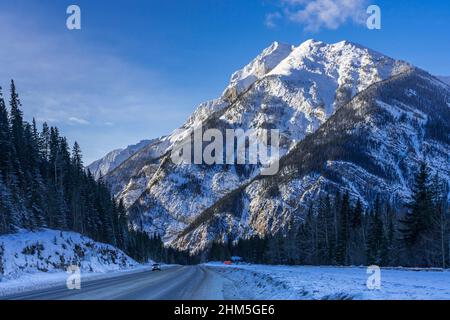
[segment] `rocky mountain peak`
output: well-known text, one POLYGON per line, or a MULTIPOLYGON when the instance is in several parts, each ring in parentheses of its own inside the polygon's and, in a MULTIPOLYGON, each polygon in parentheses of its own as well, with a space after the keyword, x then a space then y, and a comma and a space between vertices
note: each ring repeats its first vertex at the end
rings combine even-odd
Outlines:
MULTIPOLYGON (((215 128, 222 130, 233 128, 262 130, 268 128, 277 128, 281 136, 281 155, 287 155, 306 138, 328 123, 329 119, 358 95, 374 85, 415 69, 407 63, 390 58, 368 48, 346 41, 330 44, 311 39, 296 47, 275 42, 244 67, 234 73, 223 95, 217 99, 201 104, 180 130, 145 147, 132 156, 106 177, 118 198, 123 199, 129 211, 130 219, 150 233, 158 232, 168 244, 190 249, 201 243, 203 247, 209 240, 189 237, 180 242, 175 241, 182 234, 188 234, 205 216, 209 216, 211 208, 243 190, 250 179, 258 175, 258 167, 249 168, 216 166, 178 165, 170 162, 170 152, 176 142, 201 122, 204 128, 215 128)), ((252 218, 267 217, 257 208, 264 208, 273 214, 274 226, 282 225, 286 217, 293 214, 288 207, 265 207, 264 192, 254 205, 247 198, 234 210, 243 217, 234 221, 236 212, 225 212, 234 216, 228 227, 238 230, 241 237, 256 231, 246 218, 251 213, 252 218), (278 214, 287 215, 283 219, 278 214)), ((313 188, 308 183, 319 184, 327 179, 312 171, 306 181, 300 179, 291 186, 299 198, 289 205, 303 202, 306 188, 313 188)), ((210 239, 214 238, 215 231, 198 233, 210 239)), ((272 232, 259 225, 258 233, 272 232)), ((352 117, 348 113, 348 122, 351 127, 352 117)), ((338 188, 337 183, 326 184, 338 188)), ((410 175, 412 171, 407 171, 404 175, 410 175)), ((349 111, 354 112, 359 105, 349 111)), ((360 184, 364 189, 364 179, 360 184)), ((205 225, 206 231, 210 225, 205 225)))

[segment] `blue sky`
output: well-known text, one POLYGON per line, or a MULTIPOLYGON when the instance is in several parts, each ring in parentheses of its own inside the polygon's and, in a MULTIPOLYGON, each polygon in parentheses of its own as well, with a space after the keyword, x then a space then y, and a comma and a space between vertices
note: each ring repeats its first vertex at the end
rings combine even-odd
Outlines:
POLYGON ((16 80, 26 117, 35 116, 40 122, 46 121, 59 127, 72 143, 75 139, 82 145, 86 164, 100 157, 110 150, 169 133, 182 124, 199 103, 219 96, 233 72, 247 63, 274 40, 298 45, 309 37, 331 43, 346 39, 366 46, 396 58, 406 60, 437 75, 450 75, 450 2, 440 0, 422 1, 310 0, 118 0, 114 1, 96 0, 20 0, 12 1, 0 0, 0 83, 5 89, 11 77, 16 80), (382 11, 382 30, 370 31, 358 19, 369 4, 378 4, 382 11), (69 31, 66 27, 66 8, 71 4, 80 5, 82 17, 82 31, 69 31))

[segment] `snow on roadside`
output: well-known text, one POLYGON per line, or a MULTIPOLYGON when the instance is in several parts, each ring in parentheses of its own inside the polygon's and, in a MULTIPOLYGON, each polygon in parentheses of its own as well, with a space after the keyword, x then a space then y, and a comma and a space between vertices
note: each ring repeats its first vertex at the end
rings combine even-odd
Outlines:
POLYGON ((0 297, 4 295, 48 287, 56 285, 64 285, 68 276, 65 269, 70 265, 80 266, 80 271, 83 279, 125 272, 131 270, 138 270, 144 267, 119 250, 111 245, 96 242, 89 238, 74 232, 67 232, 46 229, 36 232, 23 231, 13 234, 0 236, 0 297))
POLYGON ((222 268, 215 265, 207 264, 207 266, 225 280, 223 283, 223 296, 225 300, 264 300, 268 299, 279 300, 288 300, 297 299, 296 291, 289 287, 282 281, 275 279, 270 275, 254 271, 231 267, 226 268, 222 268))
POLYGON ((381 269, 381 290, 369 290, 366 285, 368 278, 367 269, 362 267, 349 267, 289 266, 237 265, 228 266, 218 263, 208 263, 206 265, 230 280, 252 299, 324 299, 339 300, 344 299, 367 300, 404 300, 408 299, 417 300, 450 300, 450 271, 394 269, 381 269))

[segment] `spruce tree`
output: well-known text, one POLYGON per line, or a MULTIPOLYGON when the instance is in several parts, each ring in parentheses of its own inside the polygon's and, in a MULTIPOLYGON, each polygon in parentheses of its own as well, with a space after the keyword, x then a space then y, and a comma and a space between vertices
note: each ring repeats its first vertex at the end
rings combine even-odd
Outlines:
POLYGON ((8 116, 8 112, 3 98, 2 92, 2 88, 0 86, 0 174, 2 179, 5 184, 8 176, 11 172, 11 143, 10 128, 8 116))
POLYGON ((432 220, 432 195, 430 189, 429 170, 425 162, 421 162, 419 171, 416 176, 412 192, 412 199, 408 206, 409 210, 405 217, 401 222, 402 226, 400 229, 405 244, 410 248, 419 241, 421 236, 426 230, 430 228, 432 220))
POLYGON ((24 137, 23 133, 24 129, 23 122, 23 114, 21 110, 20 111, 21 104, 18 93, 16 91, 15 82, 11 80, 10 105, 10 113, 11 133, 11 137, 13 144, 18 156, 19 156, 19 160, 23 160, 23 156, 24 156, 22 148, 24 144, 23 142, 24 137))
POLYGON ((382 209, 382 205, 379 196, 377 196, 375 201, 374 210, 370 215, 369 218, 368 241, 367 246, 367 264, 372 265, 384 266, 387 264, 388 252, 388 245, 385 233, 384 225, 382 217, 383 216, 382 209))
POLYGON ((329 195, 321 198, 319 203, 320 203, 316 220, 317 220, 317 226, 318 230, 317 237, 318 260, 320 264, 331 264, 331 255, 333 251, 332 240, 333 239, 332 232, 332 216, 331 212, 332 208, 329 195))
POLYGON ((0 234, 5 234, 10 232, 13 230, 12 223, 12 214, 14 211, 13 201, 9 190, 2 179, 0 179, 0 234))
POLYGON ((362 203, 359 198, 356 203, 355 207, 350 209, 349 230, 349 239, 348 243, 349 253, 349 263, 353 265, 359 265, 365 263, 365 256, 366 252, 364 235, 363 224, 363 208, 362 203))
POLYGON ((349 194, 347 191, 343 196, 341 204, 341 208, 339 212, 339 226, 338 239, 336 251, 336 261, 338 265, 347 265, 349 261, 348 252, 349 228, 350 204, 350 199, 349 194))

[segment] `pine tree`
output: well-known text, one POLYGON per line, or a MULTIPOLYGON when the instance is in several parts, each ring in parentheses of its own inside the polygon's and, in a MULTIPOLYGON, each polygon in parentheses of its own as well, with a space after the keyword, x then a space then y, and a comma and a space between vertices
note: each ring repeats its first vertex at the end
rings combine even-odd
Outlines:
POLYGON ((72 151, 72 155, 70 161, 69 182, 68 201, 71 215, 71 219, 70 224, 73 230, 83 233, 86 231, 85 224, 85 219, 83 207, 83 185, 83 177, 84 173, 83 170, 81 150, 77 142, 75 142, 72 151))
POLYGON ((296 236, 296 244, 299 251, 297 260, 299 264, 304 264, 311 265, 317 263, 316 257, 318 252, 315 239, 316 237, 315 230, 316 232, 315 223, 315 219, 312 206, 310 206, 306 215, 305 219, 303 223, 299 225, 296 236))
POLYGON ((407 214, 404 220, 401 221, 403 226, 400 230, 403 236, 404 241, 408 247, 411 247, 418 242, 421 234, 431 226, 432 208, 432 203, 429 178, 429 170, 425 162, 421 162, 418 174, 416 175, 415 182, 412 192, 412 199, 408 207, 410 210, 407 214))
POLYGON ((81 150, 79 145, 75 140, 72 151, 72 163, 74 167, 81 171, 82 169, 83 171, 83 163, 82 159, 81 150))
POLYGON ((397 214, 398 215, 396 211, 390 203, 388 202, 386 212, 386 231, 387 249, 388 253, 387 262, 390 265, 400 265, 400 257, 399 253, 401 250, 401 245, 398 240, 397 230, 398 226, 397 220, 398 220, 397 214))
POLYGON ((336 251, 336 260, 337 264, 342 265, 347 265, 349 261, 348 252, 349 228, 350 204, 350 199, 349 194, 347 191, 342 198, 341 207, 339 214, 339 226, 338 239, 336 251))
POLYGON ((361 200, 358 198, 357 202, 355 206, 354 210, 351 211, 351 228, 353 229, 357 229, 361 227, 362 223, 363 208, 362 205, 361 200))
POLYGON ((12 154, 11 145, 10 126, 8 117, 8 113, 3 97, 2 93, 2 89, 0 86, 0 174, 2 179, 5 184, 12 170, 11 166, 11 162, 12 154))
POLYGON ((128 240, 127 238, 128 224, 126 214, 126 210, 122 199, 120 199, 117 209, 118 219, 118 234, 117 232, 118 240, 118 246, 123 248, 128 240))
POLYGON ((385 233, 384 226, 382 218, 383 215, 382 210, 382 205, 379 196, 377 196, 375 201, 374 210, 369 217, 368 241, 367 248, 367 264, 372 265, 384 266, 387 264, 388 254, 388 245, 385 233))
POLYGON ((39 137, 39 144, 40 152, 43 158, 47 161, 49 160, 50 150, 50 130, 46 122, 44 122, 42 126, 42 130, 39 137))
POLYGON ((13 212, 13 204, 11 195, 7 187, 0 178, 0 234, 5 234, 10 232, 13 230, 12 225, 12 218, 11 216, 13 212))
POLYGON ((360 265, 365 263, 365 259, 366 251, 364 235, 363 224, 363 208, 362 203, 359 198, 356 203, 355 207, 350 209, 349 230, 349 239, 348 243, 349 253, 349 263, 353 265, 360 265))
POLYGON ((12 79, 11 82, 10 108, 11 109, 10 114, 11 132, 11 136, 14 148, 15 148, 18 156, 20 157, 19 160, 23 160, 22 156, 23 156, 22 148, 24 144, 23 143, 24 137, 23 133, 24 129, 23 122, 23 114, 20 108, 21 105, 18 93, 17 94, 15 84, 12 79))
POLYGON ((449 240, 448 225, 449 212, 448 207, 448 197, 449 191, 448 184, 445 182, 440 180, 438 175, 436 174, 433 179, 431 186, 431 196, 433 205, 431 227, 428 234, 428 248, 427 252, 430 257, 429 258, 432 265, 441 265, 443 269, 447 267, 448 251, 449 250, 447 241, 449 240))
POLYGON ((328 197, 321 198, 317 216, 317 224, 318 232, 317 237, 318 245, 318 259, 320 264, 331 264, 332 242, 331 244, 332 236, 331 228, 332 222, 332 216, 331 211, 332 209, 329 195, 328 197))
POLYGON ((24 154, 24 136, 23 115, 20 109, 21 103, 18 95, 16 91, 15 85, 13 80, 11 80, 10 107, 11 140, 13 151, 12 156, 14 160, 13 163, 14 173, 18 180, 19 188, 24 189, 26 183, 23 171, 22 170, 22 164, 26 158, 26 154, 24 154))

